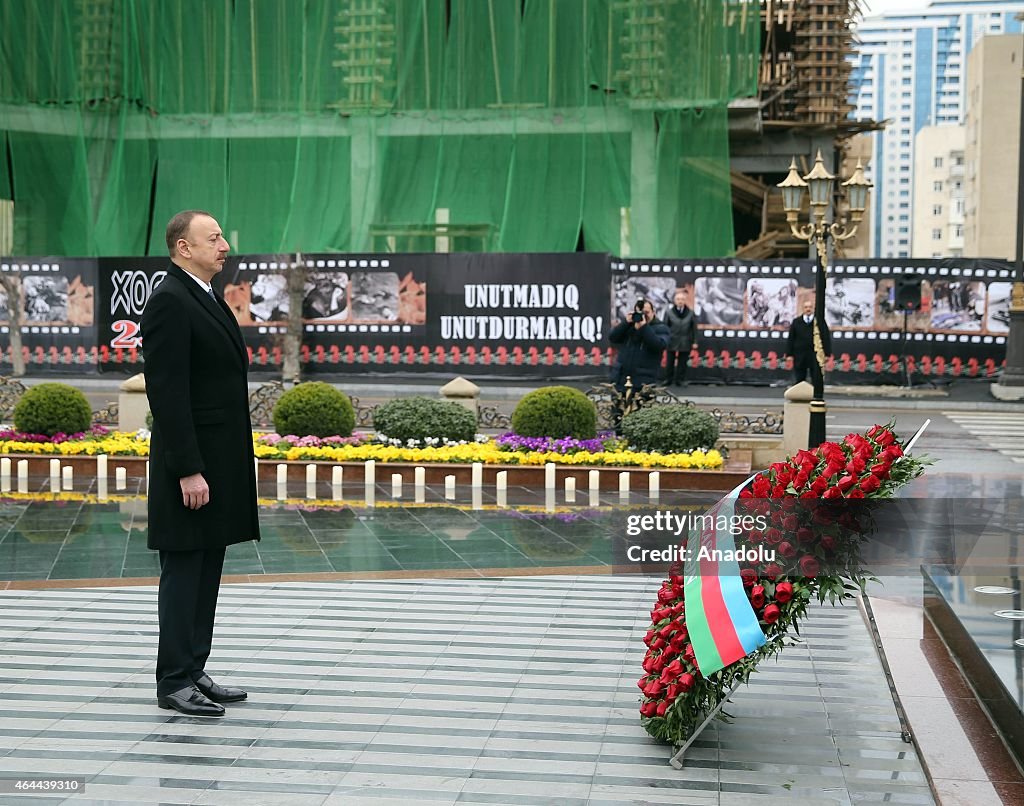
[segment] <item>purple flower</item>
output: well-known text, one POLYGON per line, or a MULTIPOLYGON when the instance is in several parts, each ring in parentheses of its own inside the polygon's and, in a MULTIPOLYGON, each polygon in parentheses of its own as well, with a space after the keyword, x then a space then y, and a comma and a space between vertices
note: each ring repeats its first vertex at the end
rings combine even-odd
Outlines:
POLYGON ((606 450, 606 442, 614 438, 613 432, 602 432, 597 438, 582 440, 571 437, 565 437, 557 439, 546 437, 526 437, 518 435, 513 432, 509 432, 498 437, 496 442, 500 449, 512 452, 516 451, 525 452, 553 452, 565 455, 583 451, 591 453, 596 453, 606 450))

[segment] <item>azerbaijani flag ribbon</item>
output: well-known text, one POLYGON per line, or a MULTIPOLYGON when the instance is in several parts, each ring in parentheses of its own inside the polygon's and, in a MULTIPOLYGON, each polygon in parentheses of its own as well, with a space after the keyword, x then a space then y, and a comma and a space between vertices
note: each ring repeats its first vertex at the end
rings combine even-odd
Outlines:
POLYGON ((749 483, 748 479, 713 506, 702 520, 700 529, 691 529, 688 538, 684 583, 684 603, 687 626, 699 669, 706 677, 744 657, 766 643, 766 638, 744 590, 737 560, 719 560, 720 552, 735 552, 735 540, 729 528, 717 529, 716 524, 732 524, 739 492, 749 483))

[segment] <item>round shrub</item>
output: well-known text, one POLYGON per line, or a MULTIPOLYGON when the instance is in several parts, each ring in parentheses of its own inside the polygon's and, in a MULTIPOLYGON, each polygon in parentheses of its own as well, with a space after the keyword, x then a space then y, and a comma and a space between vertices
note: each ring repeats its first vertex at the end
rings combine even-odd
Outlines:
POLYGON ((349 397, 329 384, 321 382, 300 383, 282 394, 274 408, 272 418, 276 432, 281 435, 308 436, 350 436, 355 424, 355 412, 349 397))
POLYGON ((15 407, 13 414, 15 428, 21 432, 52 436, 58 433, 73 434, 87 431, 91 427, 92 413, 89 403, 83 393, 71 386, 60 383, 44 383, 29 388, 21 397, 15 407))
POLYGON ((631 446, 643 451, 665 453, 687 453, 699 448, 711 449, 719 438, 719 425, 710 414, 694 407, 682 405, 650 406, 628 414, 622 421, 622 434, 631 446))
POLYGON ((374 428, 378 433, 406 444, 410 439, 422 442, 429 439, 472 442, 475 438, 477 422, 474 413, 460 404, 418 396, 392 400, 378 407, 374 413, 374 428))
POLYGON ((597 432, 597 412, 594 403, 583 393, 573 388, 562 386, 554 386, 533 391, 522 398, 512 415, 512 430, 520 436, 538 437, 593 439, 597 432))

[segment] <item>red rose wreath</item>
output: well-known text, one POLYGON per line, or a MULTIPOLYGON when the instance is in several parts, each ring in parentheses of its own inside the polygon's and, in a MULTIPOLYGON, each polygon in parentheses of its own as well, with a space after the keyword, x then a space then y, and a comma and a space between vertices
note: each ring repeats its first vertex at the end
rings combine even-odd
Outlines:
POLYGON ((757 520, 768 527, 747 530, 736 539, 740 548, 755 548, 762 544, 775 550, 777 562, 739 562, 743 588, 767 640, 763 647, 707 677, 701 675, 687 628, 683 594, 683 568, 674 564, 660 590, 644 640, 648 648, 638 686, 642 692, 641 721, 648 733, 659 740, 681 744, 739 682, 745 683, 760 661, 781 651, 791 627, 796 634, 812 597, 835 604, 853 597, 871 578, 859 563, 859 549, 870 532, 870 499, 893 498, 898 489, 921 474, 928 461, 906 456, 890 424, 873 426, 865 435, 849 434, 841 443, 827 442, 812 451, 802 450, 784 462, 774 464, 754 478, 740 494, 736 512, 762 516, 757 520), (868 507, 846 503, 863 498, 868 507))

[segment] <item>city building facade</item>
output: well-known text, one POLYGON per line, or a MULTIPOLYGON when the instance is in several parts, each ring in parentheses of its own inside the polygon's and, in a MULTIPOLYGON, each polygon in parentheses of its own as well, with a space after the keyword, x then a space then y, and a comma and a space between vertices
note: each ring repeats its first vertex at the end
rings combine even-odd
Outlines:
POLYGON ((964 122, 967 63, 970 52, 984 35, 1020 33, 1022 22, 1015 17, 1024 11, 1024 3, 1019 0, 959 0, 946 2, 939 0, 920 10, 867 17, 856 28, 860 45, 853 57, 850 85, 855 118, 886 121, 884 129, 875 133, 870 177, 875 184, 875 202, 870 223, 870 250, 875 257, 910 257, 913 251, 914 149, 916 135, 926 126, 959 126, 964 122))
POLYGON ((965 168, 964 185, 966 196, 964 223, 964 250, 971 256, 1013 259, 1016 252, 1017 210, 1016 206, 1019 152, 1022 54, 1024 41, 1020 35, 985 36, 968 56, 965 122, 965 168))
POLYGON ((958 257, 964 255, 965 161, 964 152, 965 130, 963 126, 926 126, 917 133, 914 144, 912 238, 912 256, 922 258, 958 257))

